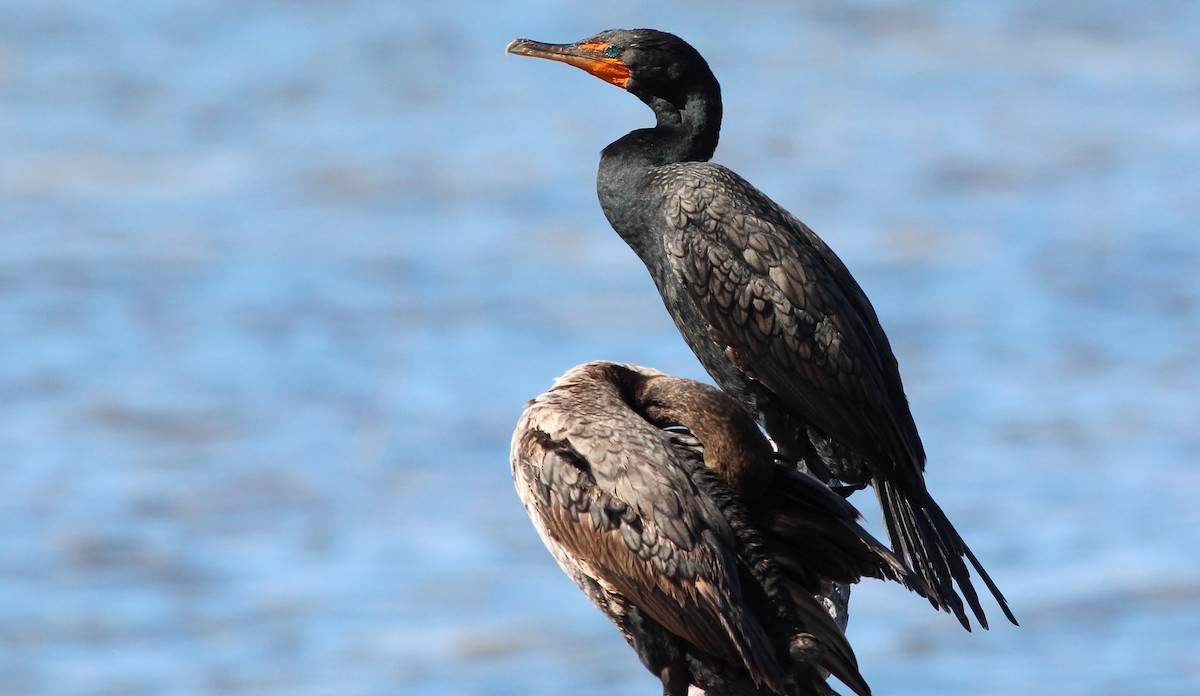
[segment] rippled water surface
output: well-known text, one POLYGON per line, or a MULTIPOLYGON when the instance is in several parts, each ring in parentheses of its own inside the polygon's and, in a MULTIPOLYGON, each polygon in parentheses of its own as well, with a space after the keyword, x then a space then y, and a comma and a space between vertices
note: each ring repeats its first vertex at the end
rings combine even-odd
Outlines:
MULTIPOLYGON (((808 222, 838 250, 872 298, 894 344, 930 458, 928 480, 938 499, 1006 592, 1023 624, 971 635, 900 588, 869 584, 856 590, 849 636, 876 694, 1191 694, 1200 692, 1200 566, 1197 562, 1200 428, 1200 5, 1189 2, 765 2, 734 9, 715 3, 398 2, 0 2, 0 694, 655 694, 660 687, 545 553, 513 494, 506 461, 509 433, 523 403, 574 363, 615 358, 702 378, 637 260, 605 224, 592 185, 599 148, 651 117, 636 99, 568 67, 502 55, 514 36, 569 41, 611 26, 653 26, 682 34, 705 54, 723 84, 727 119, 717 156, 808 222)), ((874 501, 855 497, 875 525, 874 501)))

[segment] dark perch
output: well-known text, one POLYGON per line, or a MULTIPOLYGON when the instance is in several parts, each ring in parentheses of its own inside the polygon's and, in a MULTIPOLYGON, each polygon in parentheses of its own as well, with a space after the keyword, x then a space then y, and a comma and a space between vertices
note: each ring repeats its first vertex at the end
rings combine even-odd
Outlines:
POLYGON ((924 582, 857 524, 857 512, 845 499, 805 473, 776 462, 771 447, 754 422, 737 403, 714 387, 631 365, 595 361, 572 369, 526 406, 513 436, 510 465, 518 493, 541 538, 562 568, 598 608, 614 622, 649 670, 661 679, 666 696, 683 696, 692 684, 714 694, 741 695, 830 693, 821 670, 831 673, 859 695, 870 693, 847 639, 815 595, 827 593, 833 583, 854 583, 864 576, 897 580, 924 595, 924 582))
POLYGON ((699 52, 674 35, 652 30, 609 30, 572 44, 547 44, 518 38, 507 47, 508 52, 568 63, 630 92, 653 109, 657 125, 629 133, 602 150, 597 187, 602 208, 613 227, 644 262, 680 332, 713 378, 765 427, 784 458, 827 482, 847 484, 846 491, 873 485, 881 505, 884 523, 896 554, 925 579, 932 605, 951 612, 970 630, 963 598, 982 627, 988 623, 971 579, 968 560, 1010 621, 1017 623, 1004 597, 927 490, 924 479, 925 453, 904 393, 896 359, 870 302, 842 262, 808 227, 732 171, 709 162, 717 145, 722 113, 719 84, 699 52))

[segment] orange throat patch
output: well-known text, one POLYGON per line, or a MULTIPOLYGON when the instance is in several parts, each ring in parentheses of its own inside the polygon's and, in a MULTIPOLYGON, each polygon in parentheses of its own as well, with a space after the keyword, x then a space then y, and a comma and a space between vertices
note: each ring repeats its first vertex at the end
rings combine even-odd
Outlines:
POLYGON ((617 58, 604 56, 604 51, 611 45, 604 43, 585 43, 577 45, 580 49, 591 52, 603 57, 596 58, 588 56, 572 56, 573 60, 566 61, 605 81, 622 88, 626 87, 631 75, 630 69, 617 58))

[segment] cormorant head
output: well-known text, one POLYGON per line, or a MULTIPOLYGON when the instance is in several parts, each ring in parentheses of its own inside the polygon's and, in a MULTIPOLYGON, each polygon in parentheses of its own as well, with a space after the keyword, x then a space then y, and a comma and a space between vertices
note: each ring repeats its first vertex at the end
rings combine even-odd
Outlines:
POLYGON ((705 60, 692 46, 673 34, 650 29, 619 30, 611 29, 570 44, 550 44, 517 38, 507 46, 506 51, 515 54, 549 59, 573 65, 605 81, 623 88, 653 107, 655 100, 661 99, 681 110, 689 96, 700 92, 705 96, 719 100, 719 86, 705 60))

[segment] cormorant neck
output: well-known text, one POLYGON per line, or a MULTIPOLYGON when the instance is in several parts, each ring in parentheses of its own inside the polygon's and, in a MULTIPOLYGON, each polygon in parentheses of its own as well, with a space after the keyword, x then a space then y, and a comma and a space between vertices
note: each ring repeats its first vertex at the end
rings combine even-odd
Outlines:
POLYGON ((647 197, 645 174, 652 168, 673 163, 710 160, 716 148, 720 129, 722 111, 719 86, 713 77, 711 83, 699 89, 690 90, 676 102, 662 98, 637 95, 655 111, 657 123, 654 128, 636 130, 613 142, 603 150, 597 179, 597 190, 602 209, 614 229, 647 264, 653 264, 649 243, 652 238, 643 209, 652 202, 647 197))
POLYGON ((639 378, 633 386, 632 404, 659 427, 684 426, 701 442, 704 449, 704 462, 706 467, 713 470, 746 500, 754 500, 765 492, 772 478, 774 467, 773 451, 751 417, 715 388, 681 379, 659 375, 639 378))
POLYGON ((656 114, 655 128, 635 130, 605 148, 602 159, 619 160, 624 163, 650 166, 689 161, 708 161, 713 156, 718 142, 722 115, 719 83, 713 77, 710 83, 699 86, 689 91, 680 99, 675 101, 656 96, 638 95, 656 114))

